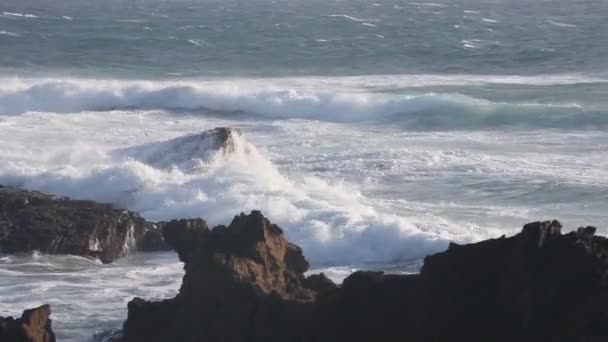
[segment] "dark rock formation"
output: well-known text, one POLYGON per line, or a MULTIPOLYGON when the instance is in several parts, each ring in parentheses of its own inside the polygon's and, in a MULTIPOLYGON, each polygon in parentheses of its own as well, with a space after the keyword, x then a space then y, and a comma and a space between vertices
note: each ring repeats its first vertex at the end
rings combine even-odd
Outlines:
POLYGON ((108 204, 101 204, 91 201, 81 201, 55 197, 36 192, 7 187, 0 187, 0 252, 7 253, 29 252, 35 250, 51 254, 70 254, 98 258, 106 264, 136 249, 147 250, 156 250, 165 248, 159 229, 153 224, 147 222, 137 214, 123 209, 116 209, 108 204))
POLYGON ((55 342, 55 336, 51 327, 51 320, 49 317, 51 313, 49 305, 43 305, 41 307, 24 311, 21 318, 15 319, 11 317, 4 318, 0 316, 0 341, 5 342, 55 342))
POLYGON ((157 303, 150 303, 138 298, 130 302, 128 318, 123 330, 126 338, 131 341, 262 341, 294 341, 302 334, 303 327, 293 324, 299 321, 293 316, 299 316, 305 304, 313 302, 315 295, 314 291, 303 286, 305 272, 309 266, 300 248, 287 242, 280 228, 272 224, 257 211, 252 214, 237 216, 229 227, 219 226, 210 231, 203 220, 183 220, 168 222, 163 229, 165 240, 174 247, 185 266, 186 272, 180 292, 176 298, 157 303))
POLYGON ((138 298, 129 303, 129 314, 124 326, 124 340, 129 342, 180 341, 309 341, 313 342, 368 341, 536 341, 608 341, 608 243, 605 238, 594 236, 595 228, 589 227, 563 235, 558 221, 527 224, 519 235, 467 245, 451 244, 447 251, 427 257, 420 275, 392 275, 379 272, 356 272, 338 287, 323 275, 303 276, 308 267, 300 249, 286 241, 278 227, 269 223, 258 211, 235 218, 229 227, 219 226, 210 231, 203 220, 172 221, 164 227, 165 238, 185 263, 185 277, 177 298, 158 302, 148 302, 138 298))
POLYGON ((463 340, 522 341, 608 341, 608 243, 604 237, 594 237, 595 228, 589 227, 563 235, 559 221, 527 223, 520 234, 509 238, 501 238, 463 246, 452 244, 446 252, 427 257, 420 276, 425 305, 433 309, 424 311, 425 325, 433 324, 434 329, 424 331, 425 337, 434 340, 445 340, 453 336, 461 336, 463 340))

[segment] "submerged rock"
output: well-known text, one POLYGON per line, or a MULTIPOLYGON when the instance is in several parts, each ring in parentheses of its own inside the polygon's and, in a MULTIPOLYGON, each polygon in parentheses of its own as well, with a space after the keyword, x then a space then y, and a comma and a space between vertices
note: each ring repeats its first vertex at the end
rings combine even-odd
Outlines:
POLYGON ((247 215, 237 216, 230 225, 209 229, 203 220, 184 220, 167 223, 163 230, 166 239, 185 263, 185 274, 180 292, 175 298, 159 302, 150 302, 137 298, 129 303, 128 318, 124 325, 124 340, 129 342, 180 341, 312 341, 318 342, 369 341, 608 341, 608 244, 605 238, 596 236, 592 226, 567 234, 561 234, 561 225, 556 221, 530 223, 517 235, 466 245, 451 244, 447 251, 427 257, 420 275, 393 275, 380 272, 356 272, 338 287, 323 275, 303 276, 309 265, 298 247, 285 240, 280 228, 272 224, 257 211, 247 215))
POLYGON ((59 198, 37 192, 7 187, 0 187, 0 252, 5 253, 31 252, 35 250, 50 254, 69 254, 100 259, 103 263, 108 263, 138 249, 145 250, 154 250, 166 248, 159 230, 155 225, 147 222, 137 214, 123 209, 117 209, 108 204, 101 204, 91 201, 72 200, 67 198, 59 198))
POLYGON ((55 342, 55 336, 52 330, 50 315, 51 313, 49 305, 44 305, 38 308, 25 310, 20 318, 7 317, 7 318, 0 317, 0 341, 5 342, 55 342))

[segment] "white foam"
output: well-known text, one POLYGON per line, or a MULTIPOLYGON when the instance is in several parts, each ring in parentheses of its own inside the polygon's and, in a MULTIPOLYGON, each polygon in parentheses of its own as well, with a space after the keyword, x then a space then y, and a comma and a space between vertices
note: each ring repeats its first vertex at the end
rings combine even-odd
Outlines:
POLYGON ((200 46, 216 47, 215 46, 215 45, 211 43, 207 42, 203 40, 197 39, 199 40, 194 39, 190 39, 186 41, 193 45, 201 47, 200 46))
POLYGON ((494 19, 487 18, 483 18, 482 21, 488 23, 499 23, 499 21, 494 19))
POLYGON ((422 7, 429 7, 440 8, 444 8, 448 6, 445 4, 436 3, 424 2, 409 2, 410 5, 422 7))
POLYGON ((538 132, 515 135, 499 132, 439 132, 417 133, 366 125, 338 124, 310 120, 244 121, 239 118, 223 119, 195 115, 183 116, 158 112, 84 112, 77 115, 31 113, 7 118, 11 125, 1 126, 0 137, 0 184, 19 185, 51 193, 108 202, 135 210, 152 220, 203 216, 211 225, 228 223, 237 212, 258 209, 283 228, 290 239, 301 245, 314 264, 349 265, 370 262, 385 263, 398 259, 415 259, 444 247, 446 240, 468 241, 497 236, 504 230, 544 216, 535 211, 541 204, 515 206, 492 203, 488 196, 527 197, 555 184, 583 189, 606 186, 608 159, 601 149, 585 154, 577 152, 574 160, 566 149, 588 150, 588 146, 604 146, 587 134, 552 133, 543 129, 542 141, 538 142, 538 132), (254 130, 256 142, 263 150, 257 148, 246 139, 238 139, 232 152, 204 151, 206 144, 193 145, 192 149, 180 149, 173 139, 215 127, 238 124, 248 137, 254 130), (203 167, 191 168, 181 164, 194 156, 201 156, 203 167), (149 151, 164 154, 163 162, 147 159, 149 151), (497 218, 504 217, 504 225, 495 223, 497 218), (542 182, 530 183, 521 179, 542 182))
POLYGON ((136 160, 103 159, 92 165, 85 155, 83 160, 72 159, 72 165, 45 164, 42 168, 30 168, 10 163, 0 168, 0 183, 19 185, 52 193, 80 198, 91 198, 128 207, 153 220, 201 216, 211 224, 228 223, 237 212, 258 209, 286 230, 288 237, 306 250, 307 257, 315 264, 348 264, 362 262, 388 262, 396 260, 418 258, 430 252, 445 248, 443 237, 432 232, 430 228, 424 231, 414 223, 403 217, 382 213, 365 203, 363 196, 352 186, 338 183, 334 184, 309 175, 286 177, 261 153, 245 140, 236 137, 234 151, 220 159, 216 159, 203 170, 158 169, 136 160))
POLYGON ((547 23, 548 23, 555 26, 566 28, 576 28, 577 26, 577 25, 565 23, 564 22, 560 22, 549 19, 548 18, 547 23))
POLYGON ((474 41, 468 40, 462 40, 461 43, 463 47, 464 48, 471 49, 475 49, 478 47, 472 42, 474 41))
POLYGON ((26 13, 26 14, 15 12, 5 12, 7 11, 3 12, 3 15, 8 16, 16 17, 29 18, 38 18, 38 16, 31 14, 26 13))
POLYGON ((231 158, 249 158, 260 159, 259 152, 254 146, 243 138, 239 131, 233 130, 226 132, 217 129, 203 132, 199 134, 188 135, 165 141, 146 144, 116 151, 116 155, 126 160, 136 159, 156 168, 170 170, 177 168, 186 173, 202 172, 231 158), (226 138, 223 133, 229 134, 226 138))
POLYGON ((344 18, 352 21, 359 22, 374 22, 378 21, 377 19, 373 19, 359 18, 352 16, 344 14, 329 14, 331 15, 327 15, 327 17, 336 18, 344 18))
POLYGON ((200 46, 203 45, 199 42, 195 40, 191 39, 186 41, 196 46, 200 46))
POLYGON ((53 309, 53 328, 59 339, 69 342, 90 341, 94 330, 107 328, 112 329, 119 328, 126 317, 126 303, 136 296, 156 300, 174 297, 179 288, 183 274, 182 265, 173 253, 159 253, 142 256, 134 255, 110 265, 95 264, 86 259, 67 256, 38 255, 35 260, 32 256, 16 256, 11 264, 0 264, 0 271, 3 286, 0 287, 0 312, 4 315, 20 316, 23 308, 37 307, 43 304, 50 304, 53 309))
POLYGON ((0 35, 2 35, 12 37, 19 37, 21 36, 17 33, 2 30, 1 32, 0 30, 0 35))
MULTIPOLYGON (((508 124, 557 125, 564 123, 586 125, 586 120, 572 120, 581 110, 580 105, 568 103, 558 104, 495 103, 456 94, 437 94, 387 95, 358 91, 359 87, 405 87, 411 84, 414 88, 422 84, 472 84, 479 83, 512 84, 572 84, 590 82, 607 82, 607 80, 579 75, 550 75, 545 77, 499 76, 459 76, 449 77, 415 76, 367 78, 253 80, 182 82, 59 80, 35 80, 5 79, 0 85, 0 114, 22 114, 28 112, 44 112, 75 113, 88 110, 107 110, 124 108, 146 110, 190 110, 199 112, 232 113, 245 112, 263 118, 297 118, 349 122, 387 120, 396 120, 415 128, 421 123, 436 124, 436 128, 492 126, 496 123, 508 124), (560 108, 571 111, 567 116, 555 116, 555 120, 546 120, 545 114, 548 108, 554 110, 560 108), (517 114, 525 112, 528 117, 517 114), (318 91, 327 88, 327 93, 318 91)), ((599 114, 589 119, 600 124, 605 118, 599 114)))

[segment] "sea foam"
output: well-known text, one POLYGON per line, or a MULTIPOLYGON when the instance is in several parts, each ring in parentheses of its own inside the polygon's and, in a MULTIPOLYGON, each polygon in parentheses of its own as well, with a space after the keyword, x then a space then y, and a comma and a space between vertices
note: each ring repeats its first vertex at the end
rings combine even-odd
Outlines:
MULTIPOLYGON (((18 166, 4 166, 0 172, 0 184, 17 185, 61 195, 99 200, 135 210, 151 220, 165 220, 175 218, 202 217, 212 225, 228 223, 235 214, 260 208, 273 222, 282 226, 291 240, 303 247, 308 258, 316 265, 341 265, 363 263, 387 263, 399 260, 417 259, 429 253, 445 248, 446 240, 429 229, 423 230, 407 218, 379 212, 366 203, 362 195, 353 187, 342 184, 332 184, 313 176, 286 176, 254 146, 241 135, 234 132, 230 151, 213 147, 208 151, 210 144, 204 140, 189 140, 187 148, 183 148, 183 140, 171 140, 116 152, 120 155, 99 161, 97 165, 86 165, 87 161, 77 166, 52 167, 46 170, 23 169, 18 166), (198 168, 183 167, 179 162, 200 158, 201 154, 208 158, 206 167, 198 168), (151 149, 166 154, 162 163, 150 162, 151 149), (177 161, 174 168, 167 169, 167 161, 177 161), (196 141, 201 144, 195 148, 196 141)), ((201 157, 199 163, 206 163, 201 157)))
MULTIPOLYGON (((384 94, 347 90, 354 82, 366 80, 348 79, 332 80, 314 79, 305 81, 294 79, 278 85, 266 85, 267 80, 246 80, 195 82, 110 81, 65 80, 8 80, 0 86, 0 114, 10 115, 35 112, 78 113, 82 111, 104 111, 125 109, 136 110, 154 110, 185 111, 218 115, 237 115, 242 112, 259 119, 295 118, 339 122, 391 122, 413 129, 471 129, 507 126, 532 127, 576 127, 603 126, 608 124, 608 119, 601 110, 588 109, 576 103, 498 103, 454 93, 424 93, 384 94), (327 92, 323 91, 324 86, 330 87, 327 92)), ((563 75, 547 79, 527 77, 480 77, 427 80, 429 84, 454 84, 470 82, 486 82, 502 84, 570 84, 592 82, 607 82, 606 79, 563 75)), ((413 76, 405 79, 393 78, 387 82, 403 82, 405 87, 417 80, 413 76)), ((371 79, 366 85, 371 86, 377 80, 371 79)))

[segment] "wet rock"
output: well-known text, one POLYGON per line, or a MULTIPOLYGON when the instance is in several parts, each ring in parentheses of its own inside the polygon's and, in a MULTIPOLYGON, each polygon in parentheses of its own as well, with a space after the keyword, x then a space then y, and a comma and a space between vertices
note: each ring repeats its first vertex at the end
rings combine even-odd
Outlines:
POLYGON ((50 315, 51 313, 49 305, 44 305, 38 308, 25 310, 20 318, 15 319, 11 317, 4 318, 0 317, 0 341, 5 342, 55 342, 55 336, 52 330, 50 315))
POLYGON ((159 229, 153 224, 147 222, 137 214, 123 209, 117 209, 108 204, 102 204, 91 201, 71 200, 67 198, 59 198, 41 193, 3 186, 0 190, 0 252, 5 253, 31 252, 35 250, 50 254, 69 254, 100 259, 103 263, 108 263, 138 249, 139 242, 145 250, 163 248, 162 236, 159 229))

